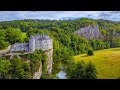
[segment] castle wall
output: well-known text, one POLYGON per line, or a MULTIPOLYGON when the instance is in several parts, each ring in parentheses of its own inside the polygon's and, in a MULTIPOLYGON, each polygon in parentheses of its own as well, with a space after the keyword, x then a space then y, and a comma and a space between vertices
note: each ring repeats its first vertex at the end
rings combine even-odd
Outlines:
POLYGON ((46 47, 44 47, 46 50, 52 48, 52 42, 50 38, 49 40, 46 41, 48 42, 44 42, 44 46, 46 47))
POLYGON ((42 49, 43 47, 43 41, 40 41, 36 40, 35 43, 35 49, 42 49))
POLYGON ((35 43, 36 41, 35 45, 35 49, 40 49, 45 50, 49 49, 53 47, 52 44, 52 40, 50 39, 48 40, 44 40, 40 41, 36 40, 35 43))
POLYGON ((11 52, 14 51, 24 51, 22 50, 27 51, 28 51, 29 46, 28 43, 17 43, 13 45, 10 50, 11 52))
POLYGON ((35 39, 30 39, 29 42, 29 51, 30 51, 34 52, 35 50, 35 39))

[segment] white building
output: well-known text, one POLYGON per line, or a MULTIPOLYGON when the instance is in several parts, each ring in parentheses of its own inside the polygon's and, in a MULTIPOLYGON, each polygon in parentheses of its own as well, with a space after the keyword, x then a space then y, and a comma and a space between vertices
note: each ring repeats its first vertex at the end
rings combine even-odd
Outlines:
POLYGON ((10 52, 19 51, 32 52, 33 52, 38 49, 40 49, 44 51, 45 50, 47 50, 53 48, 52 39, 46 34, 41 35, 37 34, 36 36, 30 35, 29 42, 30 43, 16 43, 10 48, 10 52))

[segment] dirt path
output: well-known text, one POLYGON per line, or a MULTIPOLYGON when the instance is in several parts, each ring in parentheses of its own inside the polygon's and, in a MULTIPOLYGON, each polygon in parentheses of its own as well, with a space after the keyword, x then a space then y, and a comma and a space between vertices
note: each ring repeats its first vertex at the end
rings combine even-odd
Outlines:
POLYGON ((2 50, 0 50, 0 54, 5 53, 9 51, 11 46, 8 46, 6 49, 2 50))

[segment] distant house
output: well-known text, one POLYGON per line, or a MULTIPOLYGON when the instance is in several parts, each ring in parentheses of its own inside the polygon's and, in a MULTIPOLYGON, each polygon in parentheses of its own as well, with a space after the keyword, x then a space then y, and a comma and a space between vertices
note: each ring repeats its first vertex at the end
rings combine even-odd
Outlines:
POLYGON ((10 52, 19 51, 32 52, 33 52, 38 49, 45 50, 47 50, 53 48, 52 41, 52 40, 47 34, 43 34, 41 35, 37 34, 36 36, 30 35, 29 42, 30 43, 15 43, 12 47, 11 45, 10 52))

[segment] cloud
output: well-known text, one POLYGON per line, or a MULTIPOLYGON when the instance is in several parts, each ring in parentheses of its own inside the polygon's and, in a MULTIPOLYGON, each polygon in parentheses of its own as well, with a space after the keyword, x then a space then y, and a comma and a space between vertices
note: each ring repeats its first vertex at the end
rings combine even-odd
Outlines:
POLYGON ((0 11, 0 21, 16 20, 21 19, 60 19, 64 17, 83 17, 97 19, 106 19, 116 21, 120 21, 120 11, 0 11))

